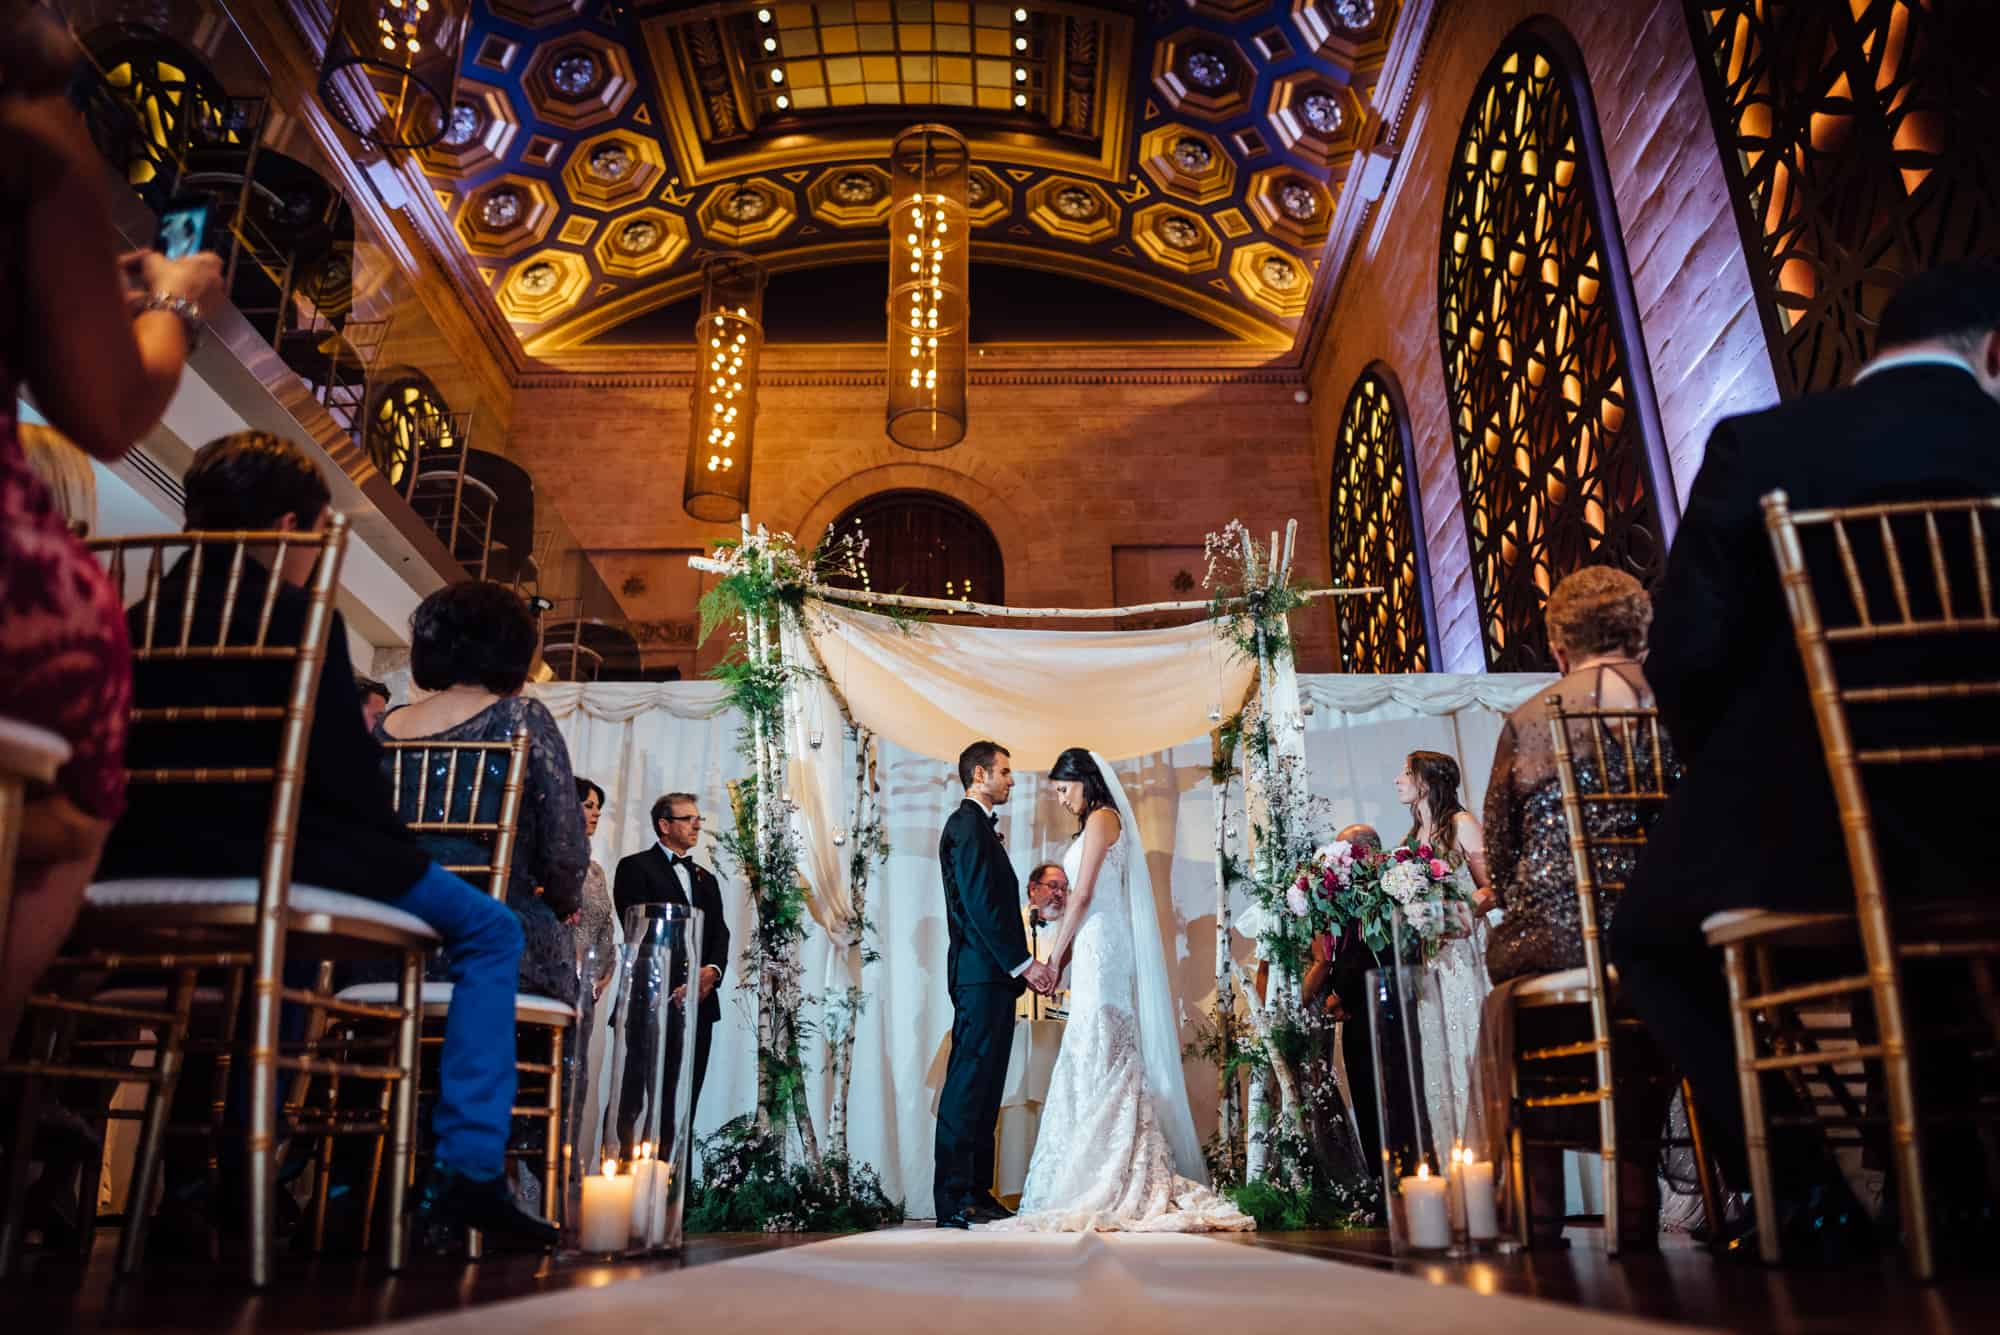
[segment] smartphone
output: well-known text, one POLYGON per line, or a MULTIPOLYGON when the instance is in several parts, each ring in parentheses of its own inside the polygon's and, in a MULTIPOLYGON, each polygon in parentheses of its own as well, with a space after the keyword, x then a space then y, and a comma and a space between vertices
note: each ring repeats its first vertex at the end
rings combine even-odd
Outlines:
POLYGON ((167 259, 183 258, 201 251, 210 213, 210 201, 198 198, 172 200, 162 212, 154 248, 167 259))

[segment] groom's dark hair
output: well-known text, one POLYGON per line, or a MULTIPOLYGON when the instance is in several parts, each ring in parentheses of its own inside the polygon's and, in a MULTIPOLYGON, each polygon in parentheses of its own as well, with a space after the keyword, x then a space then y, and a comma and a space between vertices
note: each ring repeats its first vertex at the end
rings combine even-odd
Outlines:
POLYGON ((975 770, 982 768, 990 771, 994 769, 997 756, 1012 755, 1005 748, 989 740, 979 740, 963 750, 958 761, 958 773, 962 786, 968 790, 974 781, 975 770))

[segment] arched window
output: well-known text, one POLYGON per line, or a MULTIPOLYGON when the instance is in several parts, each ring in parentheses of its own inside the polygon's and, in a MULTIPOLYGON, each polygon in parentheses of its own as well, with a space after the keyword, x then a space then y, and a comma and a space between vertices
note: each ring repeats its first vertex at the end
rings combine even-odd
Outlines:
POLYGON ((254 100, 232 100, 194 52, 162 33, 140 24, 115 24, 95 31, 84 41, 99 77, 81 86, 82 113, 100 150, 122 171, 141 198, 157 211, 178 191, 191 152, 210 146, 248 146, 254 100))
POLYGON ((1543 626, 1543 605, 1555 581, 1588 563, 1613 564, 1650 583, 1663 566, 1667 537, 1662 510, 1664 447, 1592 108, 1572 43, 1553 23, 1532 20, 1509 37, 1487 69, 1467 109, 1447 183, 1439 271, 1440 341, 1486 661, 1492 670, 1543 670, 1552 666, 1543 626))
POLYGON ((2000 40, 2000 9, 1988 3, 1923 0, 1687 0, 1691 28, 1781 394, 1791 396, 1844 383, 1872 352, 1878 314, 1906 276, 1991 249, 2000 226, 2000 137, 1992 132, 1992 65, 2000 40))
POLYGON ((1358 378, 1342 411, 1332 481, 1329 547, 1335 584, 1347 587, 1382 586, 1381 595, 1335 599, 1338 656, 1342 671, 1361 673, 1423 672, 1430 669, 1430 607, 1406 416, 1399 391, 1385 368, 1371 367, 1358 378))
POLYGON ((367 417, 367 446, 372 463, 394 485, 401 485, 409 463, 418 451, 450 450, 458 447, 459 419, 455 417, 434 384, 423 373, 407 368, 389 371, 380 387, 372 392, 367 417))
POLYGON ((845 510, 829 529, 829 538, 859 533, 867 542, 861 576, 828 581, 844 587, 871 589, 878 592, 1001 603, 1005 600, 1004 567, 1000 546, 987 525, 970 509, 943 494, 919 490, 896 490, 869 497, 845 510))

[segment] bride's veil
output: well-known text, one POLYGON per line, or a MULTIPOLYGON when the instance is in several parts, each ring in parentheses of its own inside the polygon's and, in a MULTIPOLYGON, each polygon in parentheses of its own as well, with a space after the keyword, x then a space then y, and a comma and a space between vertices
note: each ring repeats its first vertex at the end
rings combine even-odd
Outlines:
POLYGON ((1147 858, 1133 810, 1118 776, 1102 756, 1093 751, 1091 757, 1114 799, 1124 837, 1130 840, 1125 860, 1126 895, 1135 959, 1134 998, 1140 1051, 1155 1110, 1180 1175, 1206 1185, 1207 1173, 1194 1128, 1186 1089, 1175 1003, 1168 975, 1147 858))

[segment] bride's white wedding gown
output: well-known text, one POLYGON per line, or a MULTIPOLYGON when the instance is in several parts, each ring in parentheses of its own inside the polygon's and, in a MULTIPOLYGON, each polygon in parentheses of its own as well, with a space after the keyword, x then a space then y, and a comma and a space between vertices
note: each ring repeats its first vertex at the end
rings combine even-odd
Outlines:
MULTIPOLYGON (((1135 1005, 1135 945, 1127 896, 1127 861, 1135 845, 1130 829, 1108 851, 1080 928, 1073 938, 1068 1019, 1054 1068, 1017 1217, 987 1228, 1061 1232, 1106 1231, 1187 1232, 1253 1229, 1255 1222, 1220 1195, 1178 1173, 1146 1075, 1135 1005)), ((1083 849, 1081 838, 1073 841, 1062 863, 1073 885, 1078 879, 1083 849)))

